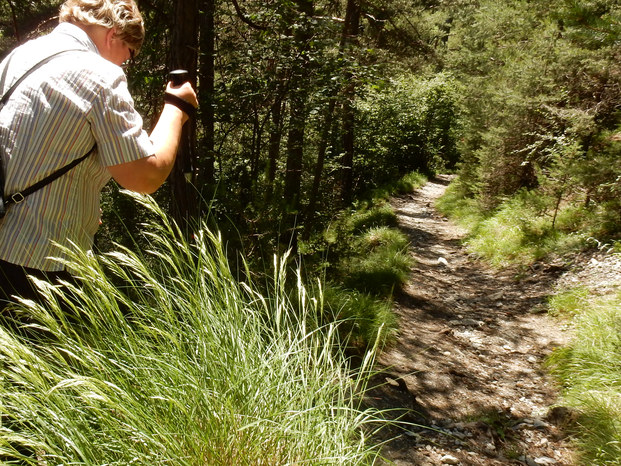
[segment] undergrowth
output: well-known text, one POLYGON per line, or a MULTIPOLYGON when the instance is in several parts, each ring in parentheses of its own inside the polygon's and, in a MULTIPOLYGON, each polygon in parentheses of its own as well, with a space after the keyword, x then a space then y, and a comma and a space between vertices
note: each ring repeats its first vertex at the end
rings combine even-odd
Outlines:
POLYGON ((576 335, 573 341, 569 346, 556 350, 549 359, 550 368, 563 385, 563 402, 578 410, 577 427, 574 434, 581 456, 580 464, 607 465, 620 465, 621 458, 621 291, 614 296, 596 298, 587 294, 583 287, 563 292, 551 299, 550 303, 551 309, 554 313, 571 317, 574 324, 576 335))
POLYGON ((580 250, 585 247, 590 234, 577 227, 584 212, 568 206, 558 212, 552 212, 549 203, 537 193, 524 190, 504 202, 493 211, 487 211, 474 199, 467 196, 458 180, 448 188, 446 193, 437 204, 439 210, 453 219, 468 230, 467 245, 471 251, 486 259, 490 264, 500 267, 512 264, 528 265, 539 260, 563 255, 568 252, 580 250))
POLYGON ((348 349, 356 353, 364 352, 375 343, 377 336, 382 344, 390 343, 396 327, 396 320, 392 311, 392 297, 407 281, 412 263, 408 252, 409 242, 407 236, 397 228, 397 216, 388 202, 390 195, 410 193, 424 184, 427 179, 424 175, 414 172, 388 186, 373 190, 371 199, 360 201, 348 212, 336 221, 318 237, 300 246, 302 252, 308 251, 323 258, 321 273, 326 277, 325 308, 332 315, 345 319, 339 328, 348 349))
POLYGON ((101 256, 75 253, 67 264, 79 281, 61 288, 39 281, 45 302, 24 301, 14 309, 31 315, 28 340, 21 332, 0 327, 0 457, 23 464, 139 465, 322 464, 372 464, 377 453, 366 441, 375 412, 361 409, 359 402, 371 372, 373 347, 354 370, 338 342, 339 322, 319 323, 324 312, 322 294, 310 294, 299 278, 296 293, 285 290, 286 258, 276 259, 268 293, 260 294, 252 281, 239 282, 230 272, 220 238, 205 228, 199 228, 189 242, 151 200, 135 197, 160 219, 147 227, 148 252, 143 255, 118 246, 118 251, 101 256))

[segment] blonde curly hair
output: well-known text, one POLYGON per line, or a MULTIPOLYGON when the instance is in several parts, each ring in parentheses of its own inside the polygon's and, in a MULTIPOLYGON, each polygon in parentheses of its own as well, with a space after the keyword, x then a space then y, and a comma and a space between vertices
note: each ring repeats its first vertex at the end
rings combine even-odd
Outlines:
POLYGON ((100 25, 117 31, 116 36, 136 52, 140 50, 144 40, 145 35, 143 19, 134 0, 66 0, 60 9, 59 22, 65 22, 78 23, 86 25, 100 25))

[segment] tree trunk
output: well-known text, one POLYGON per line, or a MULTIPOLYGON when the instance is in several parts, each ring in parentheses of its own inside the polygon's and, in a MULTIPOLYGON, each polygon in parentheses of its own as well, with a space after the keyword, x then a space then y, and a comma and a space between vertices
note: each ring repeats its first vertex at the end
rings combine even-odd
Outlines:
POLYGON ((201 139, 201 153, 204 155, 197 160, 197 166, 196 183, 200 198, 208 202, 213 198, 215 187, 215 172, 214 155, 215 139, 214 135, 215 127, 215 112, 214 108, 215 96, 215 32, 214 23, 215 7, 214 0, 203 0, 202 5, 202 11, 200 17, 200 57, 199 64, 200 86, 198 90, 199 104, 199 116, 203 135, 201 139))
POLYGON ((268 204, 272 200, 276 175, 277 162, 280 151, 280 146, 282 135, 282 113, 283 105, 281 96, 277 93, 276 101, 272 104, 271 115, 271 122, 268 147, 267 183, 265 195, 265 200, 268 204))
POLYGON ((12 1, 11 0, 7 0, 7 2, 11 11, 12 20, 14 33, 17 43, 21 43, 21 39, 18 26, 17 16, 15 11, 15 7, 12 1))
MULTIPOLYGON (((355 115, 353 105, 355 95, 356 85, 352 73, 347 73, 345 82, 349 83, 344 90, 344 99, 342 113, 342 141, 344 154, 342 161, 341 193, 344 204, 348 204, 351 202, 353 186, 353 167, 355 144, 355 115)), ((359 28, 361 9, 360 0, 348 0, 341 44, 341 50, 344 54, 347 49, 356 39, 359 33, 359 28)))
POLYGON ((304 220, 305 229, 304 230, 303 239, 308 239, 313 228, 315 213, 315 209, 323 175, 323 171, 327 149, 329 145, 330 137, 330 131, 332 127, 336 103, 336 97, 330 99, 326 113, 319 143, 317 159, 314 171, 313 183, 304 220))
POLYGON ((297 252, 297 224, 299 220, 298 216, 301 204, 300 200, 303 163, 304 136, 306 127, 309 80, 308 72, 309 60, 308 53, 302 53, 308 50, 308 42, 312 36, 311 26, 307 20, 313 15, 314 8, 312 0, 299 0, 295 2, 297 9, 297 13, 303 17, 301 23, 294 33, 294 40, 298 53, 297 62, 292 74, 292 91, 290 101, 290 117, 287 147, 287 157, 284 192, 286 213, 285 224, 290 232, 283 240, 288 242, 293 252, 297 252))
MULTIPOLYGON (((195 166, 195 154, 196 124, 195 120, 189 120, 184 127, 175 165, 169 178, 172 198, 171 206, 173 218, 182 226, 188 224, 192 218, 197 217, 197 198, 196 191, 187 180, 184 173, 187 169, 188 165, 195 166)), ((177 0, 173 28, 171 54, 171 69, 185 69, 189 71, 189 79, 195 86, 196 80, 198 37, 198 0, 177 0)), ((193 170, 189 174, 190 182, 195 182, 195 174, 193 170)))

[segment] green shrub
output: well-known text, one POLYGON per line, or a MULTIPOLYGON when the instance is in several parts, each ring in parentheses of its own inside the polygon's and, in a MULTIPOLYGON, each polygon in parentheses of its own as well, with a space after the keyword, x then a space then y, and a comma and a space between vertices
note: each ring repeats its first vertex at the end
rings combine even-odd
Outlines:
POLYGON ((438 74, 430 78, 408 76, 393 80, 381 88, 372 85, 367 91, 364 99, 357 102, 360 123, 357 135, 359 140, 359 151, 354 162, 356 177, 368 184, 372 182, 375 187, 390 183, 406 174, 415 170, 424 173, 431 173, 446 167, 453 168, 458 159, 457 142, 460 133, 459 114, 457 107, 457 91, 454 79, 447 74, 438 74))

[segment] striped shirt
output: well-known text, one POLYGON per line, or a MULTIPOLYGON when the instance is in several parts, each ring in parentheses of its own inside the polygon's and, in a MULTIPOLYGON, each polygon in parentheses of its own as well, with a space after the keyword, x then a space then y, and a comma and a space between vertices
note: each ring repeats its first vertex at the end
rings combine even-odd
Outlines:
POLYGON ((100 192, 111 177, 106 167, 133 161, 154 154, 154 149, 128 91, 126 78, 121 68, 100 56, 95 45, 83 30, 69 23, 61 23, 52 33, 28 42, 14 50, 0 65, 0 91, 1 95, 34 64, 59 50, 77 50, 59 55, 29 75, 18 87, 0 113, 0 152, 5 173, 5 195, 22 190, 88 152, 96 144, 96 151, 77 166, 50 184, 27 197, 23 202, 10 206, 5 217, 0 222, 0 259, 19 265, 47 271, 56 271, 64 269, 53 257, 64 257, 54 243, 65 246, 76 245, 84 250, 91 249, 100 216, 100 192))

